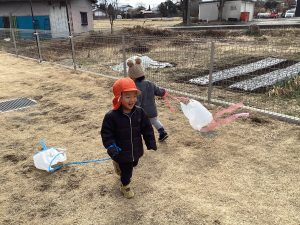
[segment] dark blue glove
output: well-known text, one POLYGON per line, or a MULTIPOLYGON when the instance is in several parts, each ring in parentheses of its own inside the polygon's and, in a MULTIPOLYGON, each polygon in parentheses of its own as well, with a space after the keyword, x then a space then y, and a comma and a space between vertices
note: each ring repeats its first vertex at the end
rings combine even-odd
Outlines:
POLYGON ((108 155, 112 158, 116 157, 122 150, 120 147, 118 147, 115 143, 113 144, 108 147, 107 146, 107 151, 108 155))
POLYGON ((156 151, 157 150, 157 146, 155 141, 153 142, 148 143, 147 148, 147 150, 155 150, 156 151))

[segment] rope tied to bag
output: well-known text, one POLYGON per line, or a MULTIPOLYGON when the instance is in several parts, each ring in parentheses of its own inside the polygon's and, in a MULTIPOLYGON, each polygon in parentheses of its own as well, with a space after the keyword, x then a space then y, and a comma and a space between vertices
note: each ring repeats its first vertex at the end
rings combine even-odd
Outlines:
POLYGON ((65 149, 58 148, 54 147, 48 147, 43 139, 38 142, 41 146, 41 151, 37 152, 33 157, 35 167, 39 169, 45 170, 49 172, 53 172, 63 167, 73 165, 82 165, 90 163, 101 163, 108 160, 112 160, 111 159, 110 157, 106 157, 98 159, 87 160, 83 161, 77 161, 66 163, 62 163, 67 159, 66 156, 65 149))
POLYGON ((168 93, 166 93, 163 97, 165 104, 170 110, 172 112, 176 112, 175 108, 171 105, 171 101, 176 101, 174 102, 180 103, 182 110, 184 114, 189 120, 191 126, 195 129, 201 132, 208 132, 213 130, 220 126, 228 124, 234 121, 239 118, 244 117, 248 117, 250 113, 238 113, 224 117, 225 114, 229 114, 244 106, 242 102, 235 104, 233 104, 227 108, 220 110, 216 112, 212 115, 201 103, 195 100, 184 97, 173 96, 168 93))

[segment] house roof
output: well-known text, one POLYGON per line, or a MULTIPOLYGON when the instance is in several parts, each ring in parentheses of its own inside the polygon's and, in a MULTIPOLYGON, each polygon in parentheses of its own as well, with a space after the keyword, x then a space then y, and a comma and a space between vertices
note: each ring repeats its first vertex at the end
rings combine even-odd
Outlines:
POLYGON ((145 10, 144 10, 139 11, 143 14, 152 14, 154 12, 150 10, 151 11, 145 10))
POLYGON ((134 8, 130 5, 122 5, 117 8, 134 8))
POLYGON ((91 11, 95 12, 97 11, 101 12, 105 12, 105 10, 98 8, 96 8, 91 11))

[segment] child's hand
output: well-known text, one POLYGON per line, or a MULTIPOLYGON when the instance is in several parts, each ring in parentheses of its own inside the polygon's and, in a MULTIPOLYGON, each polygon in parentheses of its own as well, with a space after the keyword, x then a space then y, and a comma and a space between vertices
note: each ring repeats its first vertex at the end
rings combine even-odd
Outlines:
POLYGON ((156 145, 155 147, 154 147, 151 149, 149 150, 153 150, 156 151, 157 149, 156 145))
POLYGON ((153 143, 151 143, 149 147, 148 145, 147 148, 148 150, 152 150, 156 151, 157 150, 157 146, 155 142, 153 143))
POLYGON ((112 158, 116 157, 122 150, 122 149, 115 144, 110 145, 108 148, 107 146, 107 151, 108 155, 112 158))

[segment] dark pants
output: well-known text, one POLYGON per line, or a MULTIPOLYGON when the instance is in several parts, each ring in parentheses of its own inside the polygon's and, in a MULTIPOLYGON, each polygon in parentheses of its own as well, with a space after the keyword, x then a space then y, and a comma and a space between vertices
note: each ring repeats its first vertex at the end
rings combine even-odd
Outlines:
POLYGON ((124 163, 119 163, 119 165, 121 172, 121 183, 125 186, 129 184, 131 180, 133 170, 133 166, 134 167, 138 165, 138 161, 134 161, 136 162, 124 163))

